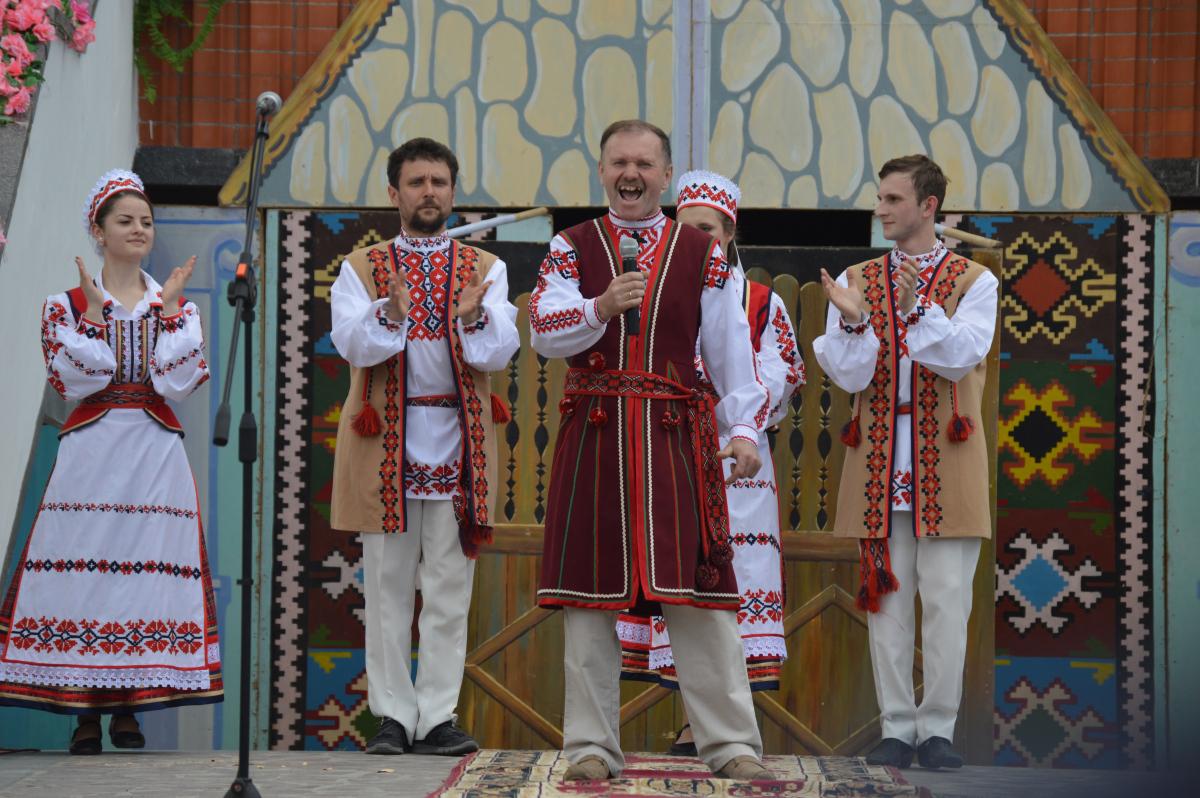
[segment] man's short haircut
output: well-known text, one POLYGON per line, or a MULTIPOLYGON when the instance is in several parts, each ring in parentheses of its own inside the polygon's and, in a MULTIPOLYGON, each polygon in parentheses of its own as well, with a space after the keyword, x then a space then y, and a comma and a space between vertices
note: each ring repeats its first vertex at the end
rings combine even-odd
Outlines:
POLYGON ((667 165, 671 164, 672 158, 670 138, 662 129, 651 123, 638 119, 627 119, 614 122, 607 127, 602 135, 600 143, 600 155, 602 159, 606 143, 614 134, 629 132, 651 132, 659 138, 667 165))
POLYGON ((918 204, 931 195, 937 199, 937 213, 942 211, 948 180, 936 162, 921 153, 895 158, 887 161, 879 171, 880 180, 893 173, 910 174, 915 190, 918 204))
POLYGON ((407 162, 421 160, 445 163, 450 169, 452 186, 456 185, 458 162, 454 152, 445 145, 430 138, 420 137, 408 140, 390 153, 387 165, 387 174, 389 185, 398 189, 398 181, 402 165, 407 162))

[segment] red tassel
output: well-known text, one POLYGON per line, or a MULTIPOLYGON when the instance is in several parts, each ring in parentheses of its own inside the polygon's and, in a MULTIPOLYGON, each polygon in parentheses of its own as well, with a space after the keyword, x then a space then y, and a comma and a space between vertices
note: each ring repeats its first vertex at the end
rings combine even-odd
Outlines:
POLYGON ((381 430, 381 420, 377 412, 371 404, 364 404, 362 410, 353 418, 352 427, 355 432, 364 437, 373 437, 378 435, 381 430))
POLYGON ((493 526, 475 524, 465 527, 461 525, 459 529, 460 545, 465 556, 469 559, 477 559, 481 545, 493 543, 493 526))
POLYGON ((861 444, 861 428, 859 418, 857 415, 848 421, 844 426, 841 432, 841 440, 847 447, 856 448, 861 444))
POLYGON ((719 582, 720 576, 719 572, 716 567, 706 562, 702 562, 697 566, 696 573, 696 580, 697 586, 704 590, 708 591, 714 589, 719 582))
POLYGON ((510 409, 506 402, 496 394, 492 392, 491 399, 492 422, 496 424, 506 424, 510 421, 512 417, 510 409))
POLYGON ((733 550, 729 543, 725 542, 720 542, 712 545, 709 555, 709 562, 718 567, 724 567, 733 561, 733 550))
POLYGON ((975 428, 975 425, 972 418, 968 416, 961 416, 955 413, 950 422, 948 432, 948 437, 952 442, 959 443, 966 441, 975 428))

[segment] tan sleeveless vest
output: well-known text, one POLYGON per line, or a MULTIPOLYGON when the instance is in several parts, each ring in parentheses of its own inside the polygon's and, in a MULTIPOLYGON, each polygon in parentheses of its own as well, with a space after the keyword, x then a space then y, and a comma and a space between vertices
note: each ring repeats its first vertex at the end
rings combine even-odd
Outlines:
MULTIPOLYGON (((347 532, 402 533, 406 530, 404 481, 405 353, 400 353, 371 368, 351 368, 351 385, 338 421, 331 506, 331 527, 347 532), (380 434, 365 436, 353 428, 353 421, 364 408, 364 387, 367 400, 381 418, 380 434)), ((452 241, 453 258, 446 311, 450 353, 458 393, 462 451, 458 489, 452 498, 465 552, 472 556, 478 543, 490 540, 496 493, 496 449, 489 375, 466 364, 456 320, 460 292, 477 269, 483 280, 497 259, 493 254, 452 241)), ((387 294, 388 278, 397 268, 389 249, 388 241, 357 250, 346 257, 373 301, 387 294)))
MULTIPOLYGON (((914 527, 917 537, 991 537, 987 444, 984 438, 981 411, 987 366, 986 358, 956 384, 917 364, 912 364, 911 411, 914 527), (974 425, 966 440, 954 441, 949 433, 957 410, 957 415, 974 425)), ((847 446, 842 472, 834 531, 839 537, 886 538, 890 527, 893 446, 897 387, 896 376, 900 360, 894 293, 885 257, 850 267, 862 289, 871 324, 881 344, 873 382, 855 397, 854 424, 860 424, 861 439, 857 446, 847 446)), ((924 294, 952 317, 966 291, 987 268, 951 252, 937 268, 924 294)))

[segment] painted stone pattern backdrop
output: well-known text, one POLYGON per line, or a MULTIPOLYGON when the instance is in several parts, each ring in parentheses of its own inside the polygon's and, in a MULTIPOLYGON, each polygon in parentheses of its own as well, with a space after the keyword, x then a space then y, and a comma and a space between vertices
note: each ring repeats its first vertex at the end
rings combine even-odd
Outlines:
MULTIPOLYGON (((741 180, 745 207, 870 208, 878 169, 891 156, 924 151, 940 162, 951 178, 947 207, 955 210, 1092 211, 1166 210, 1165 197, 1019 0, 720 0, 672 3, 667 0, 503 0, 364 0, 285 104, 268 145, 262 204, 280 207, 386 207, 385 163, 388 151, 412 136, 428 135, 453 146, 461 163, 458 204, 475 206, 596 205, 605 202, 595 171, 601 131, 614 119, 642 116, 673 135, 676 168, 710 167, 741 180)), ((221 194, 225 204, 243 201, 249 164, 243 162, 221 194)))
POLYGON ((1140 768, 1153 767, 1153 613, 1153 524, 1150 495, 1153 424, 1150 388, 1154 237, 1152 217, 1135 215, 951 217, 948 221, 1005 243, 998 457, 998 531, 996 545, 996 764, 1046 767, 1140 768))

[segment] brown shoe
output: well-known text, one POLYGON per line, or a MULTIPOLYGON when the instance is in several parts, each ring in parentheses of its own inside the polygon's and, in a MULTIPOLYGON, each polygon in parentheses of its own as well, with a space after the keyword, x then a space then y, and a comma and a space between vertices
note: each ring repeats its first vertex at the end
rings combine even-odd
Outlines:
POLYGON ((764 780, 773 778, 773 774, 763 766, 762 762, 753 756, 743 755, 734 758, 715 772, 716 777, 742 781, 764 780))
POLYGON ((564 775, 564 781, 583 780, 607 780, 612 776, 607 764, 603 759, 597 756, 592 755, 583 757, 580 761, 569 765, 564 775))

